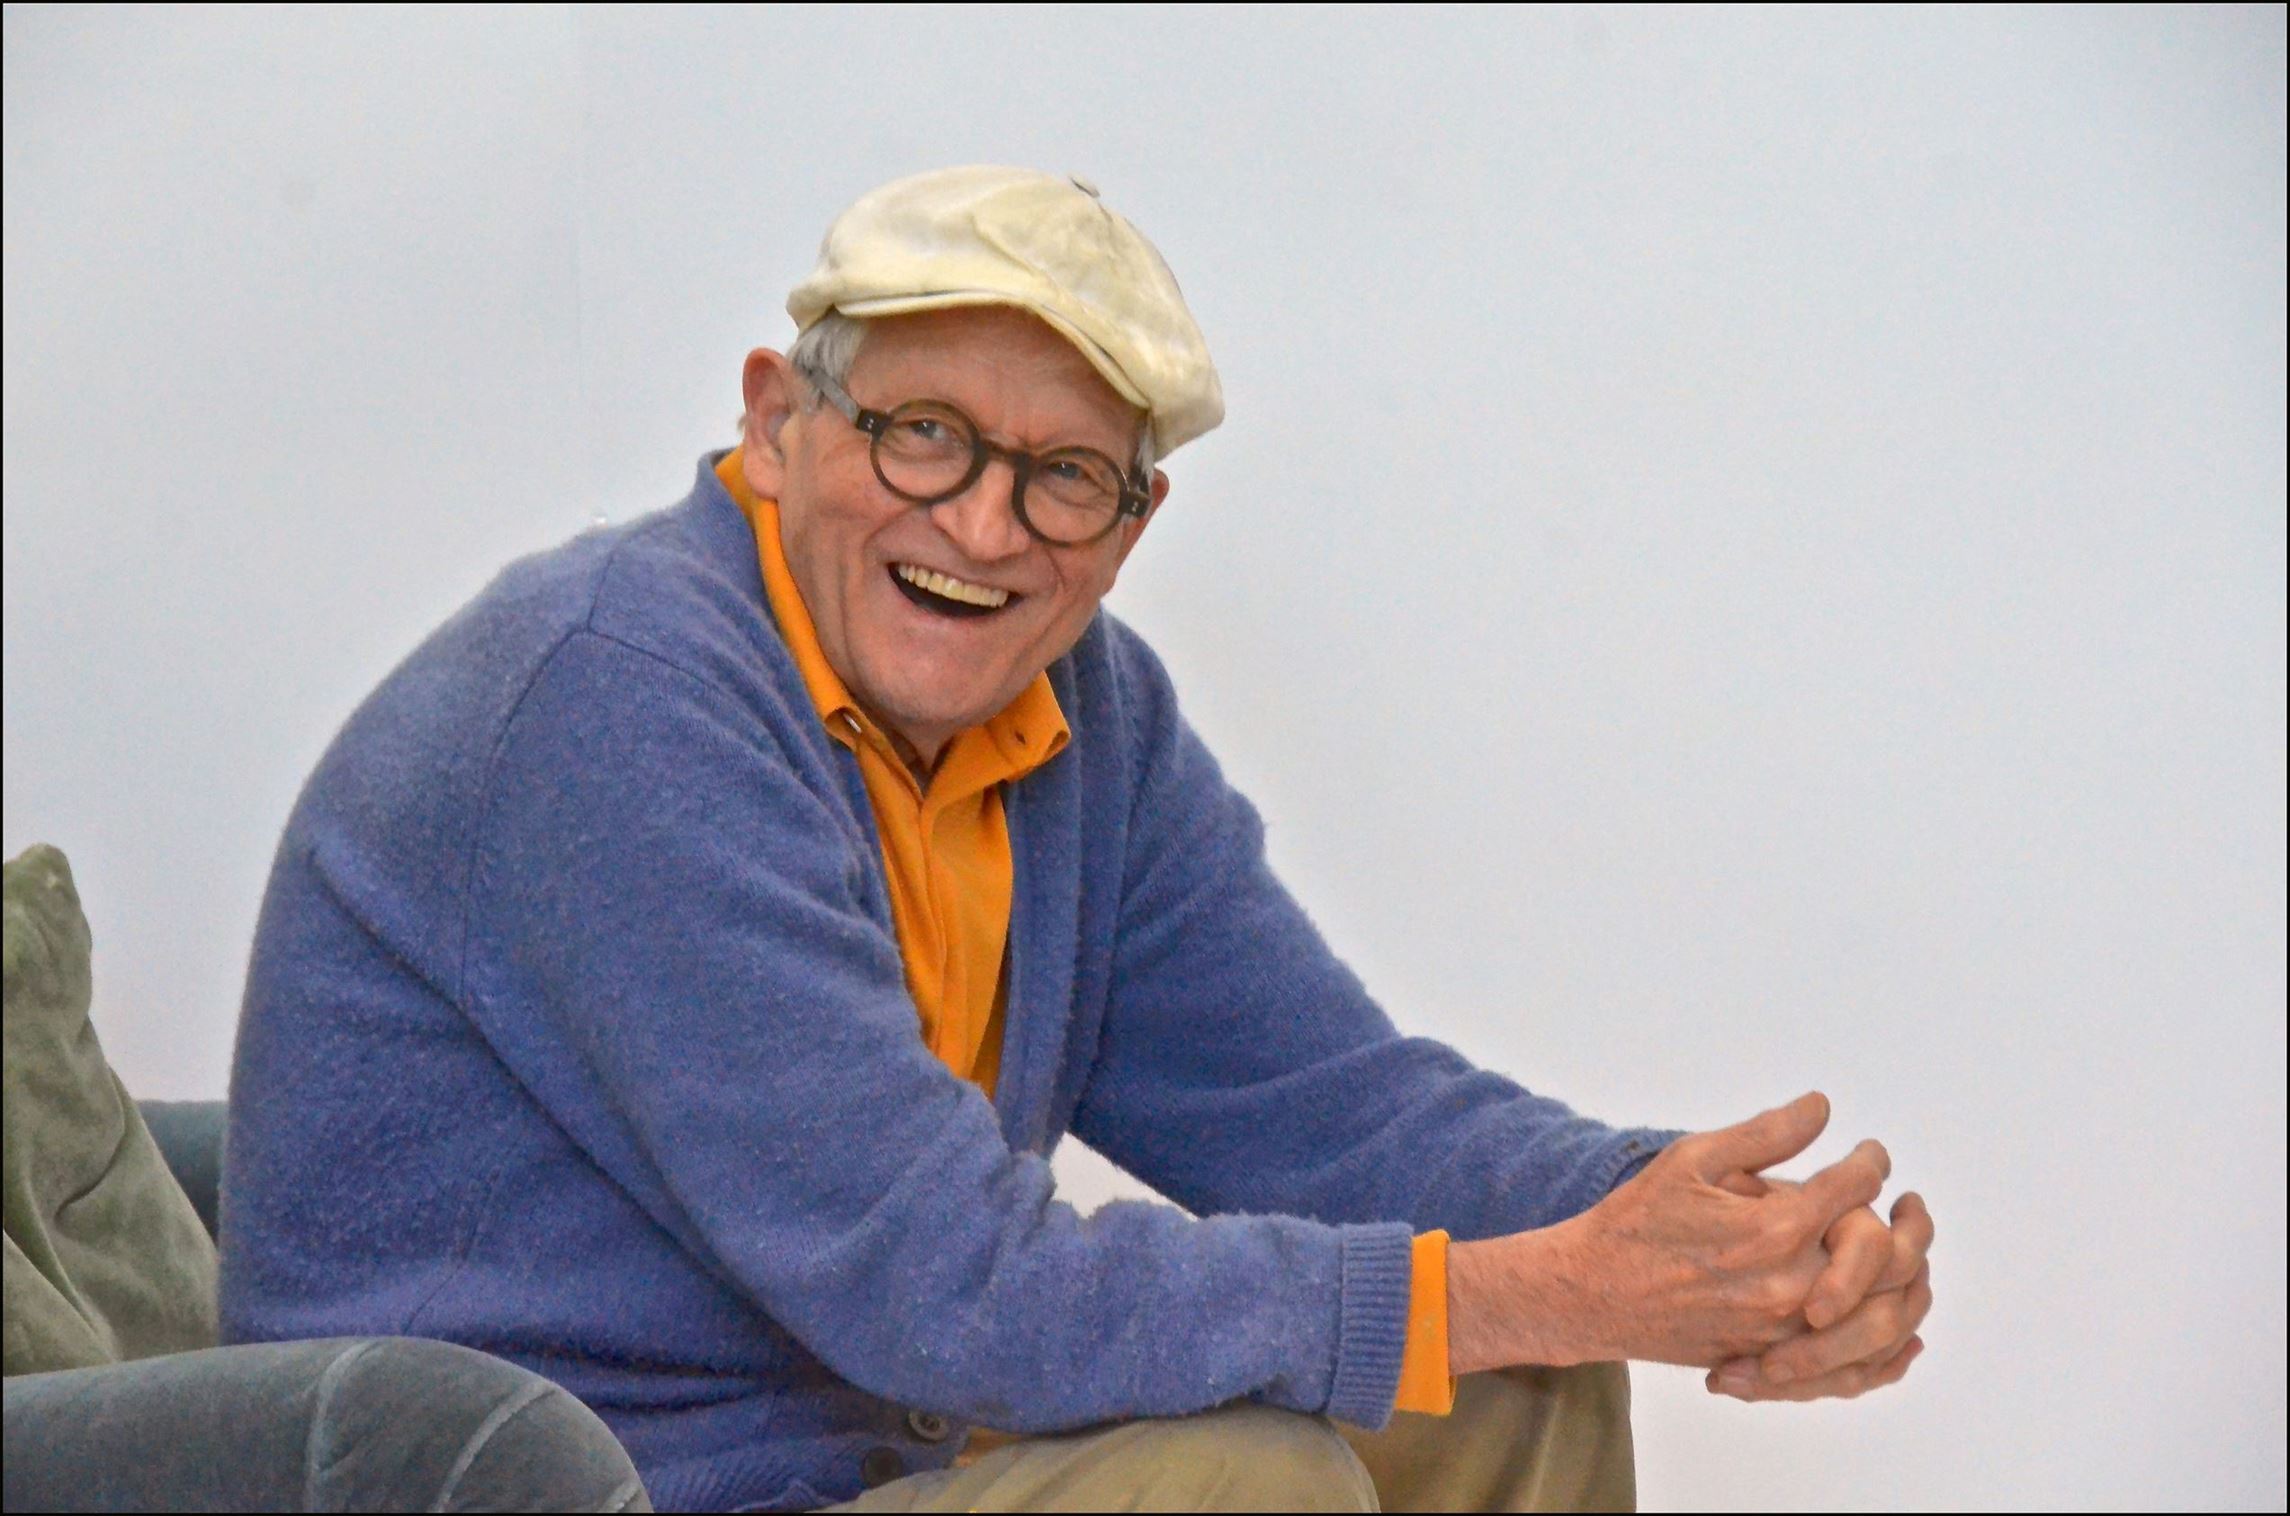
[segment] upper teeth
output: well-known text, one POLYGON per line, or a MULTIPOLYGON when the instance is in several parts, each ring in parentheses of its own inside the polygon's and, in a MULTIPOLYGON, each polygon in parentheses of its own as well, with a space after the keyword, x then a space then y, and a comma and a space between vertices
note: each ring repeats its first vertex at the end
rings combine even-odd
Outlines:
POLYGON ((898 564, 895 571, 901 579, 940 596, 987 607, 1000 607, 1010 598, 1007 590, 977 585, 910 564, 898 564))

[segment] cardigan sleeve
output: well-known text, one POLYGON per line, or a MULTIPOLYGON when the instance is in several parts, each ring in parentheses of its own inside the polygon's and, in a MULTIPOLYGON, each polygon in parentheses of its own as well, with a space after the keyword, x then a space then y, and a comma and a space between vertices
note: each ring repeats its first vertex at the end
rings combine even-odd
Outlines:
POLYGON ((1197 1214, 1276 1213, 1342 1224, 1390 1220, 1468 1240, 1549 1225, 1592 1206, 1678 1134, 1608 1127, 1470 1062, 1442 1042, 1400 1034, 1269 869, 1261 821, 1178 711, 1165 673, 1141 640, 1113 623, 1111 647, 1136 760, 1118 934, 1099 1051, 1071 1127, 1084 1142, 1197 1214))
POLYGON ((1377 1426, 1388 1415, 1407 1309, 1410 1232, 1398 1225, 1333 1226, 1293 1216, 1189 1218, 1166 1206, 1116 1203, 1086 1218, 1055 1198, 1047 1162, 1009 1150, 986 1099, 932 1056, 919 1037, 894 938, 865 906, 864 849, 832 789, 821 736, 634 647, 585 631, 563 644, 521 701, 497 752, 474 870, 465 1001, 496 1051, 563 1130, 660 1229, 839 1375, 871 1394, 1024 1433, 1196 1411, 1238 1396, 1377 1426))

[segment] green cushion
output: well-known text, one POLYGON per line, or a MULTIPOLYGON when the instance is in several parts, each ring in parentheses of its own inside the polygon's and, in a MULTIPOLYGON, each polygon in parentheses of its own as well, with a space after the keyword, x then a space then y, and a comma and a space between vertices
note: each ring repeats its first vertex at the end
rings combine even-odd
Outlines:
POLYGON ((4 1160, 0 1160, 5 1230, 5 1375, 73 1368, 211 1346, 216 1342, 216 1257, 212 1241, 169 1171, 132 1100, 108 1066, 90 1021, 91 937, 65 857, 44 844, 4 865, 4 1160))

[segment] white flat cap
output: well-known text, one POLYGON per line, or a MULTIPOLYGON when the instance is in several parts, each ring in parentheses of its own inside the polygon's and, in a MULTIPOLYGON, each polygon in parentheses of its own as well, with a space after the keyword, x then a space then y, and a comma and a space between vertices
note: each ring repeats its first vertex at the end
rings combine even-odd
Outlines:
POLYGON ((1089 181, 1018 168, 972 165, 924 173, 872 190, 844 211, 828 229, 815 269, 790 295, 786 306, 800 333, 833 309, 860 319, 959 306, 995 304, 1023 307, 1064 335, 1122 397, 1148 414, 1158 458, 1219 425, 1224 415, 1221 386, 1201 333, 1159 251, 1125 219, 1104 206, 1089 181))

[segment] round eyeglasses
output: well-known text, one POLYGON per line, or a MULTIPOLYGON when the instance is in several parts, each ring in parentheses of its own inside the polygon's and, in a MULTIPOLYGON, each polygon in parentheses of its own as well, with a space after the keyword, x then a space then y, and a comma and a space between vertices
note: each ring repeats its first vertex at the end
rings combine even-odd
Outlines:
POLYGON ((915 399, 884 412, 860 406, 838 383, 807 365, 800 371, 835 408, 870 438, 870 459, 876 476, 891 493, 919 506, 932 506, 959 496, 980 480, 989 462, 999 458, 1013 468, 1011 504, 1018 521, 1036 538, 1055 546, 1083 546, 1105 537, 1126 517, 1144 518, 1150 511, 1150 496, 1142 478, 1125 472, 1107 454, 1085 447, 1060 448, 1038 453, 1003 447, 986 439, 975 422, 952 403, 915 399))

